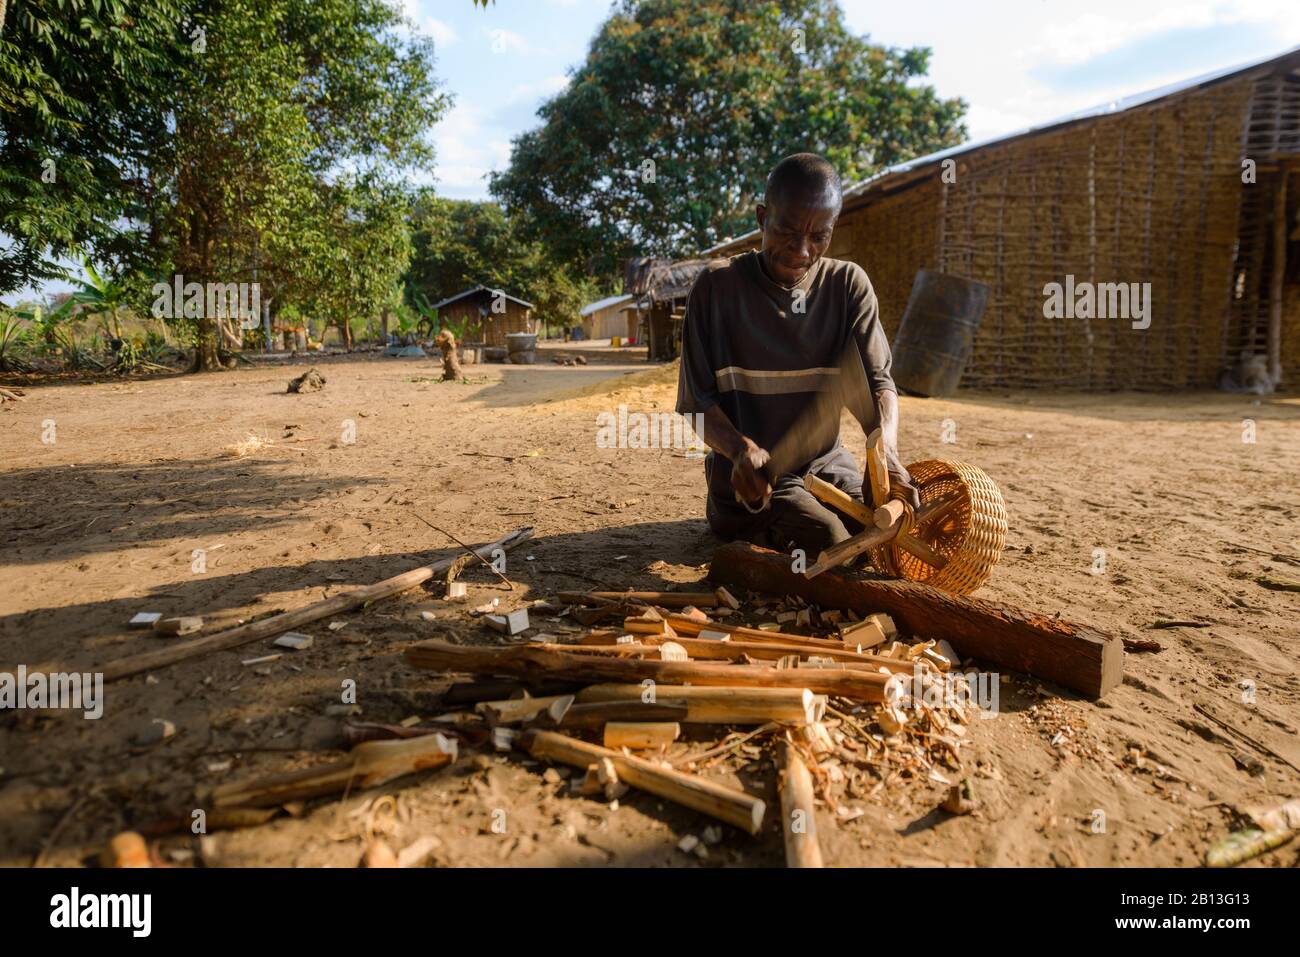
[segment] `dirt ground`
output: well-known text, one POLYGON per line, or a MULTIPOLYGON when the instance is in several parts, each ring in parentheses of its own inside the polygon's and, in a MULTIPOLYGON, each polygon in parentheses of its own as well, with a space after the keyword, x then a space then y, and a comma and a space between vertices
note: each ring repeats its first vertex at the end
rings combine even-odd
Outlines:
MULTIPOLYGON (((316 645, 262 666, 240 663, 271 652, 268 640, 107 685, 103 717, 17 711, 0 716, 0 863, 77 865, 120 830, 190 813, 213 785, 338 755, 340 718, 325 714, 352 678, 364 720, 438 716, 438 677, 406 666, 400 651, 417 639, 491 640, 466 609, 495 597, 510 607, 566 589, 672 586, 701 579, 715 543, 704 524, 702 464, 679 450, 598 449, 597 413, 670 410, 676 385, 670 368, 646 369, 642 351, 585 347, 588 366, 469 366, 470 384, 440 384, 435 361, 349 356, 317 364, 328 384, 317 394, 285 394, 285 382, 307 366, 275 364, 225 374, 37 385, 0 409, 0 667, 60 662, 79 670, 168 641, 126 627, 137 611, 204 616, 208 630, 317 600, 456 552, 420 515, 465 541, 489 541, 513 526, 534 525, 537 537, 510 555, 511 592, 483 568, 468 570, 469 603, 451 604, 421 589, 304 629, 316 645), (155 717, 174 723, 174 736, 140 747, 132 737, 155 717)), ((1300 581, 1300 399, 1225 396, 981 394, 950 400, 902 399, 903 459, 960 458, 985 468, 1003 488, 1011 523, 1004 557, 980 595, 1066 616, 1128 638, 1156 638, 1163 651, 1125 654, 1125 683, 1096 703, 1027 676, 1005 675, 996 718, 972 721, 962 763, 977 785, 978 811, 958 818, 937 810, 947 787, 929 780, 895 779, 856 804, 854 820, 820 819, 823 848, 831 865, 1198 865, 1245 805, 1272 805, 1300 795, 1300 594, 1259 583, 1300 581), (1151 627, 1166 618, 1204 626, 1151 627)), ((377 790, 320 802, 256 828, 166 838, 160 852, 170 864, 355 866, 367 835, 381 833, 398 849, 431 835, 429 863, 453 866, 779 865, 784 857, 776 823, 755 839, 727 827, 704 859, 675 845, 711 822, 635 791, 616 805, 568 794, 567 782, 508 756, 466 747, 454 767, 377 790)), ((767 751, 711 771, 777 804, 767 751)), ((1297 866, 1299 841, 1251 866, 1297 866)), ((861 460, 862 432, 849 428, 845 439, 861 460)), ((704 749, 717 737, 696 732, 685 747, 704 749)))

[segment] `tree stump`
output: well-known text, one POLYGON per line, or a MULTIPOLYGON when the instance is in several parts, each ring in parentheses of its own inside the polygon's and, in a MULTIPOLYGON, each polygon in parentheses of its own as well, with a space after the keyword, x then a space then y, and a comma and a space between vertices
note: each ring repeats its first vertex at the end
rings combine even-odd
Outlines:
POLYGON ((456 343, 454 335, 448 330, 444 329, 436 336, 435 343, 441 352, 443 364, 443 373, 441 381, 456 381, 462 378, 463 374, 456 349, 456 343))

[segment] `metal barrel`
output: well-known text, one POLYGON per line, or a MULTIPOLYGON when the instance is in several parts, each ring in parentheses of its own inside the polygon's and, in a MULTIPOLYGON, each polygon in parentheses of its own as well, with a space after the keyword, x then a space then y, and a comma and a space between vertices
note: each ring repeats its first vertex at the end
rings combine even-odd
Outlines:
POLYGON ((955 392, 973 348, 974 338, 989 298, 989 286, 976 281, 923 269, 917 273, 905 311, 892 345, 893 360, 892 372, 896 385, 907 392, 924 396, 947 396, 955 392))
POLYGON ((532 351, 536 348, 537 340, 537 334, 533 333, 508 333, 505 337, 508 352, 512 354, 516 353, 532 351))

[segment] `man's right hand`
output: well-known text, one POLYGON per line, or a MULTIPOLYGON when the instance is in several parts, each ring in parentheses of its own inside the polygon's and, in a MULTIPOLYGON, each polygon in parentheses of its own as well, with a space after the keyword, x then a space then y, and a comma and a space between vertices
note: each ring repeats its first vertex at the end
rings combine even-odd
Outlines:
POLYGON ((771 485, 763 470, 769 461, 769 453, 746 437, 744 449, 732 461, 731 483, 738 496, 745 502, 752 504, 766 501, 771 492, 771 485))

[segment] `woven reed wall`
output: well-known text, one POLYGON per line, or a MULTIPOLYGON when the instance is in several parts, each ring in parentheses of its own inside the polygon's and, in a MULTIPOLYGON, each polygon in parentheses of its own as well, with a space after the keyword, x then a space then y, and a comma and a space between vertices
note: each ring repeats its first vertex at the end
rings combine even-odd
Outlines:
POLYGON ((845 213, 837 225, 827 255, 856 262, 867 271, 878 299, 883 327, 891 341, 901 320, 916 273, 920 268, 936 268, 940 189, 937 178, 930 178, 845 213))
POLYGON ((963 383, 975 387, 1114 389, 1172 389, 1213 386, 1222 364, 1241 189, 1240 172, 1241 138, 1251 84, 1244 78, 1057 131, 978 151, 963 158, 945 198, 941 270, 990 284, 990 300, 963 383), (1050 319, 1044 317, 1044 285, 1065 282, 1068 273, 1079 283, 1150 283, 1150 328, 1140 331, 1124 318, 1050 319))

